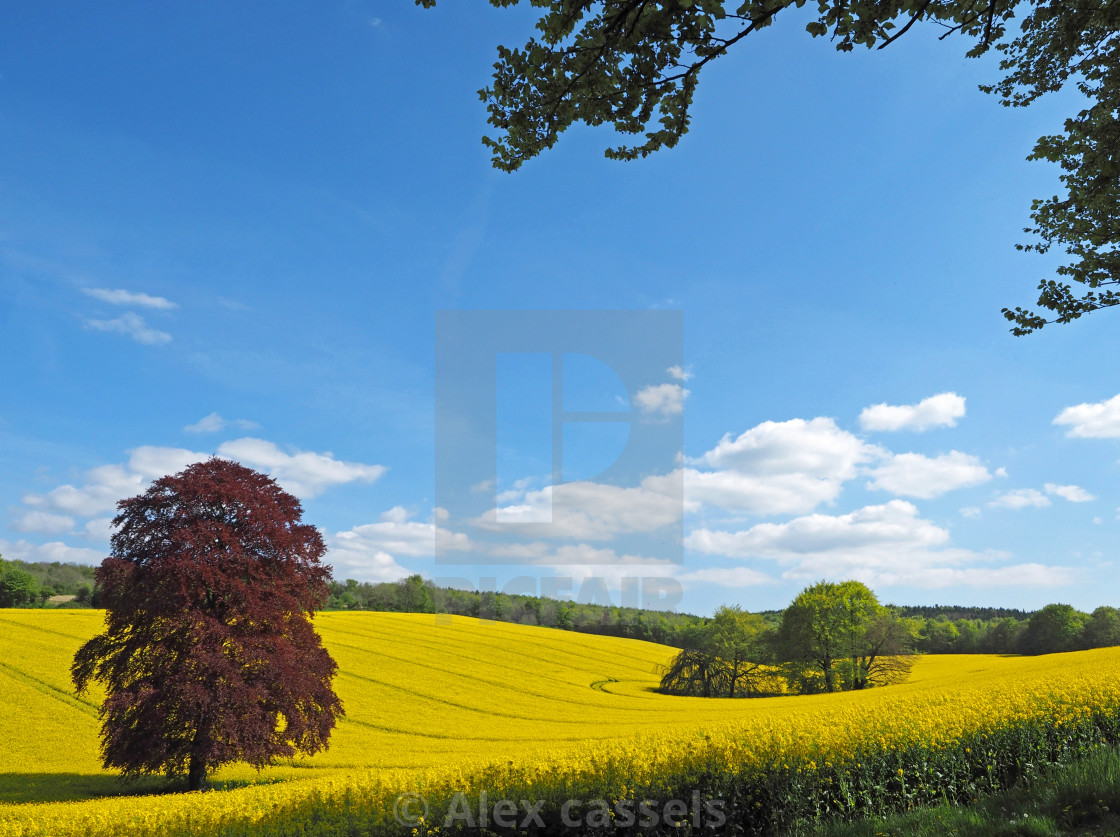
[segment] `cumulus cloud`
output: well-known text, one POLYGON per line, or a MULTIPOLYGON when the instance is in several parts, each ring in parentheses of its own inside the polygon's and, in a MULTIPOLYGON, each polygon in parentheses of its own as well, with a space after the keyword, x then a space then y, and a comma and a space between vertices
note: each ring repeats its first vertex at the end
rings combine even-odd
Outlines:
POLYGON ((107 542, 110 540, 113 530, 111 517, 102 517, 89 520, 82 529, 82 536, 92 541, 107 542))
POLYGON ((685 469, 685 496, 690 504, 700 503, 752 514, 789 514, 807 512, 823 502, 831 502, 838 496, 844 483, 856 477, 864 463, 887 457, 888 452, 840 429, 831 418, 818 417, 810 420, 794 419, 783 422, 766 421, 735 437, 726 434, 715 447, 689 463, 695 466, 706 466, 714 470, 685 469))
POLYGON ((64 543, 55 541, 43 544, 33 544, 25 540, 13 542, 0 540, 0 553, 7 559, 29 562, 70 563, 91 565, 100 564, 106 553, 93 549, 72 547, 64 543))
POLYGON ((989 503, 990 507, 1012 509, 1016 510, 1031 507, 1039 508, 1050 506, 1051 502, 1047 496, 1035 489, 1017 489, 1002 493, 989 503))
POLYGON ((151 296, 145 293, 131 292, 119 289, 83 288, 83 293, 107 303, 115 305, 142 307, 164 310, 176 308, 176 304, 162 297, 151 296))
MULTIPOLYGON (((114 511, 119 500, 138 494, 153 480, 179 472, 194 463, 207 460, 210 454, 180 448, 156 446, 141 446, 131 450, 127 463, 99 466, 87 471, 83 485, 64 484, 44 494, 27 494, 21 499, 31 510, 51 514, 88 518, 114 511)), ((385 471, 384 466, 345 462, 335 459, 331 453, 285 452, 272 443, 257 439, 246 438, 223 444, 218 448, 218 454, 267 473, 278 480, 286 489, 302 498, 314 497, 331 486, 356 481, 374 481, 385 471)))
POLYGON ((955 426, 957 420, 965 415, 965 399, 954 392, 945 392, 927 398, 914 405, 890 405, 885 403, 869 406, 862 411, 859 417, 860 426, 866 431, 896 431, 906 429, 920 432, 935 427, 945 426, 950 427, 955 426))
POLYGON ((74 521, 72 517, 39 510, 27 510, 20 517, 11 524, 10 528, 16 531, 33 533, 54 534, 68 532, 73 529, 74 521))
POLYGON ((1004 553, 980 553, 950 547, 948 531, 919 516, 918 509, 909 502, 894 499, 885 504, 865 507, 844 515, 811 514, 783 523, 762 523, 741 531, 694 530, 686 539, 686 547, 695 552, 720 555, 732 558, 773 560, 783 568, 782 578, 801 581, 823 578, 855 578, 873 586, 897 586, 906 585, 936 587, 959 585, 983 586, 997 579, 1009 584, 1038 585, 1068 583, 1073 575, 1068 568, 1026 564, 997 567, 971 565, 1006 560, 1004 553))
POLYGON ((226 420, 218 412, 212 412, 196 423, 185 426, 183 430, 189 433, 210 433, 219 432, 231 427, 241 430, 251 430, 258 429, 260 425, 254 422, 243 419, 226 420))
POLYGON ((57 487, 46 494, 27 494, 22 499, 25 504, 36 509, 47 509, 79 517, 91 517, 114 510, 119 500, 138 493, 144 483, 143 476, 121 465, 106 465, 92 469, 86 473, 86 483, 80 486, 67 484, 57 487))
POLYGON ((759 515, 799 514, 809 511, 821 504, 835 500, 842 488, 843 479, 838 477, 817 477, 801 473, 785 473, 754 475, 731 470, 717 471, 701 471, 689 468, 683 471, 685 490, 686 508, 691 511, 702 505, 730 511, 759 515))
POLYGON ((518 532, 527 537, 563 537, 585 541, 608 540, 621 533, 636 532, 650 532, 679 521, 683 513, 679 476, 646 478, 640 486, 624 487, 588 481, 573 482, 522 493, 517 501, 497 508, 471 521, 472 526, 489 531, 511 531, 510 524, 516 524, 518 532))
MULTIPOLYGON (((538 566, 567 567, 582 567, 581 574, 588 574, 587 568, 600 568, 618 565, 640 565, 657 568, 671 568, 678 565, 668 559, 618 551, 612 548, 586 543, 563 544, 558 546, 541 541, 514 541, 503 543, 473 544, 485 555, 502 563, 516 563, 538 566)), ((632 568, 620 572, 632 572, 632 568)))
POLYGON ((1025 563, 998 567, 968 567, 964 568, 936 567, 878 573, 876 582, 884 586, 917 586, 927 588, 939 588, 965 586, 987 589, 1015 586, 1022 587, 1051 588, 1070 585, 1078 580, 1077 572, 1072 568, 1064 566, 1053 566, 1036 563, 1025 563))
POLYGON ((733 438, 727 433, 715 447, 692 462, 712 467, 762 475, 788 473, 800 473, 819 478, 850 479, 856 474, 857 465, 884 454, 882 450, 837 427, 832 418, 819 417, 810 420, 794 419, 783 422, 766 421, 733 438))
POLYGON ((298 451, 286 452, 274 443, 260 439, 248 437, 224 443, 218 447, 218 455, 236 460, 250 467, 265 471, 279 482, 285 489, 302 498, 316 497, 329 487, 357 481, 370 483, 381 477, 387 469, 383 466, 342 461, 334 458, 333 454, 298 451))
POLYGON ((150 345, 158 345, 167 343, 172 339, 170 334, 151 327, 146 322, 143 318, 132 312, 126 312, 117 318, 109 320, 102 320, 90 319, 86 321, 89 326, 100 331, 113 332, 125 334, 141 344, 150 345))
MULTIPOLYGON (((342 574, 365 581, 392 581, 410 573, 396 560, 401 557, 433 557, 437 546, 442 550, 464 551, 473 548, 470 539, 465 534, 452 532, 433 523, 412 520, 413 514, 402 507, 397 506, 382 513, 379 522, 356 526, 349 530, 337 533, 327 539, 329 549, 327 560, 338 568, 335 576, 342 574)), ((441 518, 437 511, 433 516, 436 521, 441 518)))
POLYGON ((992 473, 975 457, 955 450, 933 458, 915 453, 894 454, 888 461, 868 473, 872 478, 867 487, 874 490, 883 490, 897 495, 929 499, 958 488, 982 484, 992 479, 992 473))
POLYGON ((360 546, 364 551, 386 552, 396 556, 425 557, 434 555, 437 543, 441 550, 466 550, 471 548, 470 538, 462 533, 455 533, 429 522, 411 520, 412 514, 399 505, 382 514, 380 522, 360 525, 346 531, 337 533, 334 537, 335 543, 344 543, 354 547, 360 546))
POLYGON ((1053 425, 1064 425, 1069 427, 1065 435, 1069 437, 1088 438, 1120 438, 1120 394, 1105 401, 1093 403, 1084 403, 1064 408, 1053 421, 1053 425))
POLYGON ((685 399, 691 392, 678 384, 670 383, 648 386, 636 392, 635 399, 642 414, 650 418, 665 420, 682 414, 685 399))
POLYGON ((679 381, 686 382, 694 376, 691 369, 686 369, 679 365, 675 365, 670 367, 666 370, 667 374, 672 378, 679 381))
POLYGON ((706 568, 682 573, 676 577, 681 581, 687 583, 694 583, 713 584, 723 587, 741 588, 762 586, 776 583, 776 579, 760 571, 750 568, 740 567, 718 567, 706 568))
POLYGON ((732 557, 748 557, 785 558, 876 547, 929 547, 945 543, 950 538, 947 531, 918 516, 918 510, 911 502, 893 500, 883 505, 869 506, 844 515, 811 514, 783 523, 760 523, 746 530, 733 532, 700 529, 692 532, 686 539, 686 546, 695 551, 732 557))
POLYGON ((1052 483, 1045 483, 1044 488, 1048 494, 1061 497, 1068 501, 1077 503, 1093 501, 1097 498, 1084 489, 1076 485, 1060 485, 1052 483))

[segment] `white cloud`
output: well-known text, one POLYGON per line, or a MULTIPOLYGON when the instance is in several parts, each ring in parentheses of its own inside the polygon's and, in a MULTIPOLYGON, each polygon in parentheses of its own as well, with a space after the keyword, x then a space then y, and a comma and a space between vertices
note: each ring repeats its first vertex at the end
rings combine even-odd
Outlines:
POLYGON ((976 457, 955 451, 932 458, 916 453, 895 454, 888 461, 869 472, 872 479, 866 486, 874 490, 884 490, 897 495, 929 499, 958 488, 977 485, 989 481, 993 476, 976 457))
POLYGON ((105 542, 109 541, 113 532, 112 522, 112 518, 108 517, 90 519, 83 528, 82 532, 82 536, 92 541, 105 542))
POLYGON ((836 478, 821 478, 799 473, 752 475, 729 470, 709 472, 686 468, 683 473, 685 488, 686 509, 693 510, 700 504, 730 511, 759 515, 799 514, 810 511, 822 503, 831 502, 840 494, 843 480, 836 478))
POLYGON ((794 419, 783 422, 766 421, 732 439, 727 433, 714 448, 697 459, 693 463, 758 475, 790 473, 804 474, 811 477, 844 480, 854 478, 858 464, 886 454, 882 449, 867 444, 852 434, 839 429, 832 418, 819 417, 810 420, 794 419))
POLYGON ((680 574, 677 579, 687 583, 698 583, 713 584, 723 587, 743 588, 761 586, 775 583, 776 579, 760 571, 741 566, 722 568, 705 568, 680 574))
POLYGON ((410 520, 411 514, 399 505, 381 514, 381 522, 357 526, 329 537, 327 561, 336 567, 335 577, 351 577, 365 581, 391 581, 409 574, 408 570, 397 562, 398 557, 432 557, 438 544, 440 550, 464 551, 473 547, 466 534, 451 532, 433 524, 410 520))
MULTIPOLYGON (((43 494, 28 494, 21 499, 35 511, 88 518, 114 511, 119 500, 139 494, 153 480, 179 472, 192 464, 209 459, 209 454, 179 448, 155 446, 141 446, 131 450, 127 463, 98 466, 88 471, 81 486, 65 484, 43 494)), ((218 450, 218 454, 266 472, 293 493, 302 498, 314 497, 330 486, 356 481, 373 481, 384 472, 383 466, 344 462, 334 459, 332 455, 306 452, 285 453, 272 443, 257 439, 242 439, 223 444, 218 450)))
POLYGON ((302 498, 311 498, 320 494, 329 487, 357 481, 372 483, 383 475, 387 469, 383 466, 349 462, 336 459, 330 452, 322 453, 296 451, 292 453, 285 452, 272 442, 255 438, 248 437, 224 443, 218 447, 218 455, 234 459, 247 466, 263 470, 278 481, 285 489, 302 498))
POLYGON ((977 519, 981 517, 982 511, 979 507, 973 506, 960 508, 960 514, 964 517, 970 519, 977 519))
POLYGON ((324 560, 332 569, 332 576, 337 579, 354 578, 359 581, 372 582, 389 582, 398 580, 411 574, 409 570, 397 563, 391 554, 374 550, 366 550, 361 542, 351 543, 338 543, 330 542, 327 555, 324 560))
POLYGON ((1060 485, 1052 483, 1045 483, 1044 488, 1047 493, 1076 503, 1093 501, 1097 498, 1084 489, 1076 485, 1060 485))
POLYGON ((792 580, 810 580, 822 578, 855 578, 870 585, 886 587, 905 585, 939 587, 958 584, 982 586, 1000 578, 1011 584, 1047 584, 1068 582, 1072 575, 1067 568, 1028 564, 991 568, 968 565, 1007 559, 1005 553, 980 553, 949 547, 949 531, 919 517, 917 507, 906 501, 894 500, 882 505, 865 507, 844 515, 811 514, 781 524, 763 523, 742 531, 694 530, 686 539, 686 547, 695 552, 721 555, 733 558, 773 560, 785 569, 781 577, 792 580))
POLYGON ((666 370, 667 374, 672 378, 679 381, 686 382, 694 376, 691 369, 686 369, 679 365, 675 365, 670 367, 666 370))
POLYGON ((684 402, 691 392, 678 384, 670 383, 648 386, 636 392, 635 399, 642 413, 653 418, 665 420, 682 414, 684 402))
POLYGON ((86 483, 79 487, 69 484, 62 485, 44 495, 28 494, 23 497, 23 502, 32 507, 49 509, 78 517, 92 517, 115 509, 119 500, 138 493, 142 489, 144 478, 121 465, 106 465, 92 469, 86 473, 86 483))
MULTIPOLYGON (((566 544, 555 546, 539 541, 522 542, 490 543, 475 546, 489 557, 505 562, 562 567, 582 567, 581 574, 586 575, 588 567, 601 568, 612 566, 624 567, 637 564, 647 567, 662 568, 678 566, 667 559, 651 557, 630 553, 621 553, 611 548, 599 547, 586 543, 566 544)), ((620 568, 616 573, 633 572, 620 568)))
POLYGON ((10 528, 16 531, 50 534, 62 533, 72 531, 74 524, 73 518, 67 515, 56 514, 36 509, 25 511, 16 521, 11 524, 10 528))
POLYGON ((1035 489, 1016 489, 999 495, 989 503, 989 506, 999 508, 1020 509, 1030 507, 1040 508, 1050 506, 1051 502, 1049 498, 1035 489))
POLYGON ((100 331, 115 332, 124 334, 143 344, 150 345, 158 345, 167 343, 172 339, 170 334, 150 327, 143 318, 132 312, 126 312, 116 319, 108 320, 86 320, 88 325, 100 331))
POLYGON ((650 532, 680 520, 683 513, 679 474, 675 476, 646 478, 641 486, 623 487, 587 481, 564 483, 559 486, 524 492, 515 503, 494 509, 471 521, 472 525, 483 530, 512 532, 511 526, 517 525, 516 531, 525 537, 563 537, 584 540, 608 540, 621 533, 632 532, 650 532))
POLYGON ((193 464, 204 461, 209 458, 208 454, 179 448, 156 446, 140 446, 129 451, 128 468, 140 476, 146 482, 179 472, 193 464))
POLYGON ((1053 421, 1053 425, 1066 425, 1070 428, 1066 432, 1066 437, 1091 438, 1120 438, 1120 394, 1105 401, 1094 403, 1084 403, 1064 408, 1053 421))
POLYGON ((945 543, 949 537, 948 532, 919 517, 917 508, 911 502, 893 500, 883 505, 865 507, 850 513, 836 516, 817 514, 800 517, 785 523, 761 523, 743 531, 731 532, 702 529, 693 531, 686 539, 686 546, 695 551, 732 557, 752 557, 783 558, 881 546, 896 547, 929 547, 945 543))
POLYGON ((119 289, 114 290, 95 288, 82 288, 83 293, 107 303, 118 305, 141 307, 164 310, 176 308, 176 304, 162 297, 156 297, 143 293, 137 293, 119 289))
POLYGON ((861 427, 866 431, 896 431, 904 429, 922 431, 935 427, 944 426, 951 427, 956 425, 956 420, 965 415, 965 399, 953 392, 946 392, 929 397, 913 405, 889 405, 885 403, 869 406, 862 411, 859 417, 861 427))
POLYGON ((259 428, 259 424, 243 419, 227 420, 215 411, 193 424, 185 426, 183 430, 190 433, 208 433, 219 432, 229 427, 234 427, 240 430, 253 430, 259 428))
POLYGON ((794 419, 783 422, 764 422, 733 438, 727 433, 713 449, 690 462, 695 465, 706 465, 717 470, 686 469, 685 474, 685 495, 690 506, 699 503, 755 514, 804 513, 822 503, 836 500, 844 483, 856 477, 864 463, 888 456, 888 452, 840 429, 831 418, 818 417, 810 420, 794 419))
POLYGON ((363 550, 387 552, 396 556, 425 557, 434 555, 437 543, 440 549, 460 551, 472 548, 471 542, 467 535, 450 531, 432 524, 408 519, 412 516, 401 507, 395 507, 381 515, 381 522, 360 525, 334 536, 334 543, 356 546, 360 545, 363 550))
POLYGON ((32 544, 25 540, 14 542, 0 540, 0 554, 11 560, 20 560, 31 563, 38 562, 54 562, 93 565, 100 564, 105 557, 105 553, 95 549, 71 547, 61 542, 51 542, 44 544, 32 544))
POLYGON ((875 581, 885 587, 902 586, 914 586, 926 588, 940 588, 966 586, 982 589, 997 589, 1010 586, 1052 588, 1069 585, 1077 581, 1077 574, 1071 567, 1026 563, 997 567, 971 567, 965 568, 935 567, 879 573, 875 581))

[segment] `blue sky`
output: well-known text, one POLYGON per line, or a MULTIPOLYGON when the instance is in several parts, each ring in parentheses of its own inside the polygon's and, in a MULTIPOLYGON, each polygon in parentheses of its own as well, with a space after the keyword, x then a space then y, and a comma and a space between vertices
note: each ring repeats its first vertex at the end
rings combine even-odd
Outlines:
POLYGON ((515 584, 596 594, 591 577, 619 604, 625 578, 665 578, 681 592, 678 608, 705 614, 723 602, 774 609, 818 578, 861 578, 886 601, 1016 606, 1116 604, 1120 383, 1111 362, 1116 312, 1013 339, 1000 307, 1028 304, 1057 259, 1015 252, 1032 200, 1057 190, 1057 171, 1025 159, 1038 135, 1058 130, 1073 99, 1059 96, 1022 111, 1004 108, 976 86, 997 76, 994 60, 964 60, 965 45, 918 29, 883 52, 838 55, 791 14, 704 71, 689 133, 676 148, 630 164, 603 160, 610 129, 571 129, 552 150, 511 176, 492 169, 479 137, 488 130, 479 96, 499 43, 521 45, 532 30, 529 10, 446 3, 435 10, 358 0, 333 4, 8 4, 0 12, 0 485, 0 553, 9 558, 97 563, 106 553, 114 503, 203 455, 226 455, 272 474, 303 500, 306 519, 324 530, 337 576, 386 581, 413 572, 499 586, 515 584), (436 505, 436 311, 681 311, 680 363, 627 384, 593 369, 567 379, 583 409, 628 409, 634 426, 663 424, 684 438, 675 460, 622 483, 593 477, 618 438, 572 447, 571 474, 590 478, 554 486, 533 424, 548 393, 530 360, 505 365, 497 409, 513 419, 491 505, 516 518, 551 502, 553 528, 512 530, 500 555, 483 522, 436 505), (679 563, 636 550, 634 535, 660 536, 679 550, 679 563), (457 563, 436 562, 437 539, 457 563))

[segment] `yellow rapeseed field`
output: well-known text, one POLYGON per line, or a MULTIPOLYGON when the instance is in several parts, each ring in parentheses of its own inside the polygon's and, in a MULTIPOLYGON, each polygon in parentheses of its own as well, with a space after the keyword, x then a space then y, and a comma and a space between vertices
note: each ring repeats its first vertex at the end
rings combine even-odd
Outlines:
MULTIPOLYGON (((400 792, 421 792, 437 811, 456 790, 530 794, 527 798, 658 798, 699 784, 712 793, 743 777, 765 776, 773 794, 775 775, 799 794, 811 785, 826 810, 854 810, 872 785, 917 801, 934 772, 969 771, 1026 746, 1020 730, 1041 729, 1099 738, 1088 723, 1120 716, 1120 648, 1027 658, 973 655, 923 657, 905 684, 861 692, 748 700, 673 697, 656 694, 657 670, 676 650, 650 643, 458 617, 380 613, 322 613, 314 622, 341 669, 335 684, 346 710, 325 754, 280 763, 259 774, 243 766, 227 766, 213 777, 221 790, 198 794, 134 795, 98 765, 98 694, 74 695, 68 668, 76 648, 102 627, 99 611, 0 610, 0 836, 55 834, 205 833, 222 826, 237 834, 301 811, 360 811, 392 831, 394 802, 400 792), (990 753, 974 754, 967 743, 983 740, 990 753)), ((435 830, 428 818, 416 831, 435 830)))

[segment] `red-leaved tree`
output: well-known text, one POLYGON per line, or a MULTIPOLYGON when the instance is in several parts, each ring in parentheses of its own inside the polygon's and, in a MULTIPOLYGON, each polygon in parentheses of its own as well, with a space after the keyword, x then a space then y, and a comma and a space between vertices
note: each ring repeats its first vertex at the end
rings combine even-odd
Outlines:
POLYGON ((154 482, 143 494, 119 502, 110 554, 96 571, 106 611, 106 631, 85 643, 76 654, 71 673, 79 692, 93 679, 104 683, 108 694, 101 708, 103 764, 128 774, 159 773, 187 776, 191 791, 205 787, 207 772, 226 762, 243 761, 262 768, 273 758, 324 750, 343 706, 330 685, 337 668, 309 621, 328 596, 329 567, 319 562, 326 549, 318 529, 301 523, 301 504, 271 478, 231 461, 214 458, 154 482))

